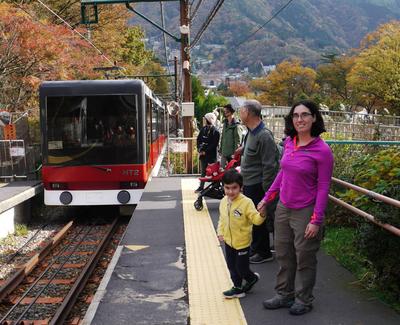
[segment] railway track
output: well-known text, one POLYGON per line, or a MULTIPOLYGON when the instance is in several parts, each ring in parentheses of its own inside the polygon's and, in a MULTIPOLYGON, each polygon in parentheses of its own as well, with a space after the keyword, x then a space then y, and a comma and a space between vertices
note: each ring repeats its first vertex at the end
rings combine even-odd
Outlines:
MULTIPOLYGON (((111 223, 103 224, 89 224, 83 225, 70 222, 38 253, 34 256, 13 275, 6 282, 0 289, 0 324, 64 324, 68 318, 68 323, 79 322, 79 314, 71 320, 70 312, 94 270, 100 259, 105 254, 109 256, 113 254, 112 249, 107 249, 107 253, 103 253, 116 231, 121 238, 125 225, 119 222, 119 218, 115 218, 111 223)), ((99 282, 99 276, 95 274, 92 282, 99 282)), ((105 268, 107 263, 101 263, 100 268, 105 268)), ((114 238, 114 242, 119 241, 114 238)))

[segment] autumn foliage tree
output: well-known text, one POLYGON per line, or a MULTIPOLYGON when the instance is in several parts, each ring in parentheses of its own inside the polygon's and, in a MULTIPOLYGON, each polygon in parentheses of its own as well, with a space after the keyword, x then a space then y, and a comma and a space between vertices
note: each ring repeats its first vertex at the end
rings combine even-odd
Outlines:
POLYGON ((294 101, 300 98, 312 96, 317 90, 318 86, 316 83, 316 72, 311 68, 307 67, 303 67, 301 61, 298 59, 284 61, 277 65, 276 69, 269 74, 264 80, 258 81, 257 86, 260 89, 265 89, 265 92, 258 97, 262 103, 266 104, 287 105, 293 105, 294 101))
POLYGON ((71 30, 62 26, 52 25, 33 20, 27 13, 4 2, 0 6, 0 32, 2 36, 0 40, 0 102, 2 106, 11 111, 37 108, 36 91, 41 80, 76 79, 95 77, 92 67, 100 63, 101 57, 95 54, 92 48, 85 42, 73 35, 71 30))
POLYGON ((321 97, 325 103, 330 107, 336 107, 342 104, 346 105, 351 110, 357 104, 358 98, 358 92, 350 86, 347 77, 354 65, 355 60, 354 56, 342 55, 344 56, 334 55, 326 55, 324 58, 326 62, 318 66, 317 71, 317 83, 319 84, 321 97))
POLYGON ((393 113, 400 115, 400 21, 394 21, 389 23, 382 25, 375 31, 367 35, 361 43, 360 52, 355 58, 355 62, 353 67, 349 73, 347 79, 350 85, 361 94, 361 104, 366 107, 370 112, 373 108, 382 109, 386 107, 390 108, 393 113))

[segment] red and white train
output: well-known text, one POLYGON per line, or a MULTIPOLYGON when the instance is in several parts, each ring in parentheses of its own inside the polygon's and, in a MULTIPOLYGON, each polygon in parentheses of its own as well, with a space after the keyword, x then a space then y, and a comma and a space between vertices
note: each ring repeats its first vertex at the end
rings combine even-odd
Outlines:
POLYGON ((131 205, 139 202, 144 188, 161 153, 166 139, 166 111, 161 102, 141 80, 84 80, 80 81, 59 81, 43 82, 40 88, 40 104, 42 143, 42 177, 44 188, 45 205, 83 206, 102 205, 131 205))

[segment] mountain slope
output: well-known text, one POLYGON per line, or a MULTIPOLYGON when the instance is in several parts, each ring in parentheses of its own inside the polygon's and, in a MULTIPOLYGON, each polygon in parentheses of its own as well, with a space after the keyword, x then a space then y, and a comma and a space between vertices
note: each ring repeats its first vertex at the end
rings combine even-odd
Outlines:
MULTIPOLYGON (((307 65, 318 65, 321 53, 340 53, 359 45, 360 40, 379 25, 394 19, 400 19, 400 0, 295 0, 271 22, 253 36, 248 38, 251 33, 264 23, 288 1, 286 0, 273 1, 269 0, 227 0, 218 13, 203 36, 198 48, 194 49, 193 54, 194 61, 200 57, 212 59, 211 69, 216 70, 228 68, 242 68, 260 61, 265 65, 278 63, 283 60, 293 56, 301 57, 307 65), (222 49, 217 46, 208 46, 212 44, 223 45, 222 49), (241 46, 237 45, 244 42, 241 46)), ((166 2, 166 28, 178 35, 179 17, 179 2, 166 2)), ((196 35, 199 28, 216 0, 205 0, 193 22, 192 31, 192 38, 196 35)), ((159 14, 159 3, 137 5, 138 10, 151 17, 156 21, 160 21, 159 14)), ((150 26, 145 24, 146 33, 152 40, 161 39, 161 32, 150 26)), ((144 24, 140 18, 134 18, 132 23, 144 24)), ((168 41, 170 46, 178 46, 172 41, 168 41)))

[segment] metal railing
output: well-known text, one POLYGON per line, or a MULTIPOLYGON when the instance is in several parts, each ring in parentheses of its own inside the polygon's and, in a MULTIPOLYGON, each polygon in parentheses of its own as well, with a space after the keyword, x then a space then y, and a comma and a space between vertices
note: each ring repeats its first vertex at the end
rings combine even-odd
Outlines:
POLYGON ((3 179, 22 178, 26 178, 27 162, 26 155, 25 144, 24 140, 0 140, 0 178, 3 179))
MULTIPOLYGON (((325 126, 330 138, 335 139, 373 140, 390 141, 400 141, 400 116, 396 116, 369 114, 335 111, 321 111, 325 124, 325 126)), ((276 138, 280 138, 284 137, 284 121, 283 117, 289 113, 290 107, 263 107, 263 120, 266 125, 273 133, 276 138)))
MULTIPOLYGON (((380 222, 372 215, 345 202, 329 194, 329 199, 339 206, 343 207, 352 212, 383 228, 392 233, 400 237, 400 229, 393 226, 389 224, 380 222)), ((374 199, 391 205, 395 207, 400 208, 400 201, 393 199, 377 193, 352 184, 333 177, 332 180, 335 183, 345 187, 356 191, 366 195, 374 199)))
MULTIPOLYGON (((337 170, 341 177, 353 179, 354 175, 354 171, 351 162, 353 159, 357 161, 366 155, 374 155, 382 149, 386 149, 390 147, 400 147, 400 141, 372 141, 358 140, 354 141, 348 140, 325 140, 331 147, 335 157, 335 175, 337 170)), ((346 202, 331 195, 329 195, 329 199, 335 204, 344 208, 359 216, 360 216, 397 236, 400 236, 400 229, 389 224, 380 222, 376 217, 346 202)), ((383 195, 345 181, 332 176, 332 182, 342 187, 361 193, 385 204, 394 206, 396 210, 400 208, 400 201, 383 195)))

